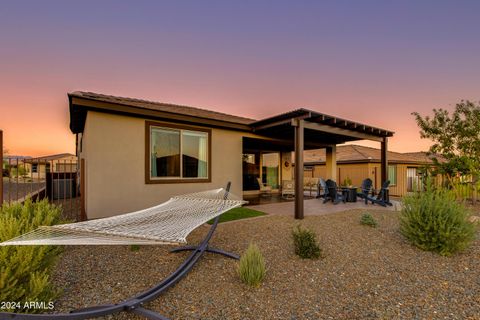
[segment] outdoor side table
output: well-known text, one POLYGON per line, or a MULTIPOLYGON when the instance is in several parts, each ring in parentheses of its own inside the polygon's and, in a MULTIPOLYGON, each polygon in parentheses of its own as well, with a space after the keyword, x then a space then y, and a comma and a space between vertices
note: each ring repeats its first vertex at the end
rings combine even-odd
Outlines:
POLYGON ((356 202, 357 200, 357 188, 353 187, 344 187, 346 188, 342 188, 342 194, 347 202, 356 202))

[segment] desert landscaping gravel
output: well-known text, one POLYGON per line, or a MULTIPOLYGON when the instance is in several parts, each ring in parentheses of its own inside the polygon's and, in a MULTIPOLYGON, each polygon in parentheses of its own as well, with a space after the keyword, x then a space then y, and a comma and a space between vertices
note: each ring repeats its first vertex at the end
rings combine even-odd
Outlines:
MULTIPOLYGON (((370 211, 380 225, 376 228, 359 225, 359 219, 364 210, 353 210, 321 216, 309 216, 300 222, 288 216, 270 216, 221 224, 211 242, 212 246, 239 253, 243 252, 251 241, 257 244, 265 256, 268 269, 265 281, 259 288, 250 288, 241 283, 236 274, 237 261, 207 253, 187 276, 173 288, 146 306, 172 319, 480 319, 480 242, 479 237, 468 250, 452 257, 442 257, 436 254, 422 251, 406 243, 398 231, 398 213, 389 211, 370 211), (290 230, 299 223, 315 231, 325 256, 319 260, 303 260, 294 255, 290 230)), ((118 302, 153 286, 179 265, 188 253, 170 254, 166 246, 144 246, 134 252, 128 246, 66 247, 53 275, 54 283, 63 289, 63 295, 56 303, 56 312, 106 303, 118 302)), ((200 227, 189 236, 189 243, 195 243, 204 236, 208 227, 200 227)), ((118 314, 108 319, 143 319, 132 314, 118 314)))

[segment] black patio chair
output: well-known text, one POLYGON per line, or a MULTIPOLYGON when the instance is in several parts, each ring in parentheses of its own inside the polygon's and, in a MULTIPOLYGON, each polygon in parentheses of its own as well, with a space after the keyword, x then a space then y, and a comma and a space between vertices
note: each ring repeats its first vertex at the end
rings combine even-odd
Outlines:
POLYGON ((367 178, 363 180, 361 186, 361 190, 358 194, 357 192, 357 197, 358 197, 365 200, 365 204, 367 204, 367 198, 370 194, 372 190, 372 185, 373 183, 371 179, 369 178, 367 178))
POLYGON ((334 204, 338 204, 341 201, 345 203, 346 202, 345 198, 342 194, 337 192, 337 186, 336 182, 330 179, 326 180, 327 193, 323 202, 324 203, 325 203, 331 200, 334 204))
POLYGON ((326 199, 327 195, 328 195, 328 191, 326 183, 324 179, 322 178, 320 178, 319 181, 318 189, 316 198, 321 198, 326 199))
POLYGON ((381 188, 376 196, 367 196, 365 200, 367 204, 369 200, 373 204, 378 204, 385 207, 388 205, 390 206, 394 205, 389 201, 389 197, 388 188, 390 183, 389 179, 383 183, 382 188, 381 188))

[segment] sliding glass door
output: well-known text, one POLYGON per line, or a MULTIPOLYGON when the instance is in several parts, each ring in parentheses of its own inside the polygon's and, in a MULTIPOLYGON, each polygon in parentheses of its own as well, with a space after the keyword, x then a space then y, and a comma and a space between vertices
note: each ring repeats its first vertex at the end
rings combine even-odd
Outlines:
POLYGON ((243 156, 243 190, 248 191, 259 190, 259 187, 257 179, 260 177, 260 153, 244 153, 243 156))
POLYGON ((243 153, 243 191, 258 191, 260 188, 258 179, 261 179, 262 184, 269 186, 274 190, 279 189, 280 183, 280 153, 276 152, 266 152, 264 153, 258 152, 243 153))
POLYGON ((262 153, 262 182, 273 189, 279 189, 280 170, 280 154, 277 152, 270 153, 262 153))

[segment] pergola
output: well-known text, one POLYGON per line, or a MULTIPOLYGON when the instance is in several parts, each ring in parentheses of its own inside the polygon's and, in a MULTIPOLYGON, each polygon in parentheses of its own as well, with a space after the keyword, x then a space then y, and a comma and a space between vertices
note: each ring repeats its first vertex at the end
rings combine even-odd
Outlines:
POLYGON ((387 180, 388 166, 387 152, 388 146, 388 137, 393 136, 394 132, 375 127, 302 108, 249 124, 255 133, 270 138, 270 143, 282 144, 293 149, 295 156, 295 169, 294 173, 295 187, 295 218, 300 220, 304 218, 303 195, 303 173, 304 165, 303 156, 304 150, 326 148, 326 162, 327 178, 336 179, 336 145, 351 141, 362 140, 369 140, 381 143, 381 181, 387 180))

